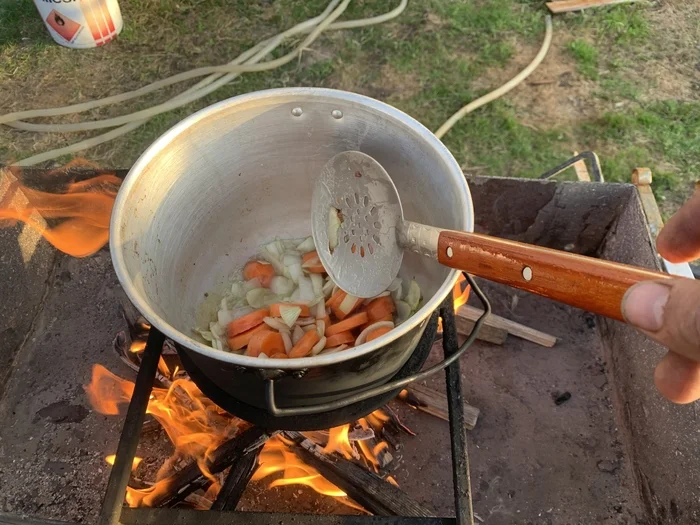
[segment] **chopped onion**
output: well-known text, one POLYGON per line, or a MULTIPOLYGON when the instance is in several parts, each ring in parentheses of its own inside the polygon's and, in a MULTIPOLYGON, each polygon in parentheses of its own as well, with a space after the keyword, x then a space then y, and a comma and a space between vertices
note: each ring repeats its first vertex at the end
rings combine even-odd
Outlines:
POLYGON ((392 329, 394 328, 394 323, 390 321, 381 321, 373 324, 364 329, 357 338, 355 342, 355 347, 365 343, 368 334, 374 330, 379 328, 388 327, 392 329))
POLYGON ((299 279, 302 275, 302 267, 301 263, 295 263, 285 267, 285 269, 289 277, 294 283, 298 283, 299 279))
POLYGON ((274 254, 270 252, 267 247, 260 250, 260 256, 267 262, 271 264, 274 268, 276 273, 282 274, 284 270, 284 266, 281 261, 281 252, 278 256, 276 250, 274 254))
POLYGON ((231 295, 236 298, 238 299, 244 297, 246 291, 242 282, 240 281, 236 281, 232 283, 231 288, 231 295))
POLYGON ((265 317, 263 322, 272 328, 281 332, 286 331, 291 327, 286 324, 278 318, 269 317, 265 317))
POLYGON ((340 304, 338 308, 341 311, 347 316, 357 305, 362 299, 351 295, 347 294, 340 304))
POLYGON ((334 250, 338 246, 339 240, 338 235, 341 223, 339 212, 336 208, 331 206, 329 209, 328 224, 327 232, 328 236, 329 244, 329 249, 332 254, 334 250))
POLYGON ((285 254, 283 260, 283 264, 288 267, 289 266, 293 264, 297 264, 297 263, 301 264, 301 256, 296 252, 290 252, 285 254))
POLYGON ((314 356, 318 354, 322 351, 325 346, 327 340, 326 337, 321 337, 319 341, 312 348, 310 353, 313 357, 314 356))
POLYGON ((297 325, 296 325, 292 333, 292 341, 295 346, 302 337, 303 337, 305 332, 302 329, 302 328, 297 325))
POLYGON ((223 339, 225 335, 225 328, 220 325, 216 322, 210 322, 209 326, 209 330, 214 338, 215 339, 223 339))
POLYGON ((316 321, 316 325, 317 331, 320 337, 323 337, 325 334, 325 321, 319 319, 319 320, 316 321))
POLYGON ((213 335, 212 335, 211 331, 200 329, 195 329, 200 335, 202 338, 211 343, 214 339, 213 335))
POLYGON ((420 296, 421 294, 420 289, 416 281, 412 280, 409 285, 407 293, 406 292, 405 302, 408 303, 412 310, 416 309, 420 300, 420 296))
POLYGON ((325 298, 329 298, 331 295, 333 291, 335 284, 329 277, 326 282, 323 286, 322 291, 325 298))
POLYGON ((295 288, 294 292, 291 295, 289 299, 292 302, 298 302, 300 298, 300 292, 299 288, 295 288))
POLYGON ((278 259, 279 259, 283 256, 282 250, 279 249, 277 241, 274 241, 264 246, 263 250, 267 250, 272 256, 278 259))
POLYGON ((243 288, 246 293, 252 289, 261 288, 261 284, 259 279, 255 278, 250 280, 243 283, 243 288))
POLYGON ((288 251, 295 250, 297 246, 299 243, 298 239, 296 240, 284 240, 282 241, 285 251, 288 251))
POLYGON ((217 320, 219 324, 225 326, 229 324, 234 319, 232 311, 225 309, 219 309, 217 313, 217 320))
POLYGON ((296 247, 296 250, 303 254, 314 251, 316 248, 312 237, 308 237, 296 247))
POLYGON ((246 293, 246 299, 249 305, 254 308, 260 308, 264 306, 266 301, 266 295, 268 290, 264 288, 256 288, 251 290, 246 293))
POLYGON ((212 343, 212 346, 216 349, 221 351, 225 350, 221 341, 215 339, 212 343))
POLYGON ((316 306, 316 310, 315 315, 316 319, 320 319, 325 318, 327 314, 325 304, 322 300, 321 302, 320 301, 316 306))
POLYGON ((295 323, 303 327, 309 325, 317 323, 316 322, 315 318, 311 317, 306 317, 302 318, 298 318, 295 323))
POLYGON ((412 308, 405 302, 398 300, 400 301, 395 301, 397 320, 400 323, 406 321, 411 315, 412 308))
POLYGON ((299 289, 300 293, 299 297, 301 300, 312 301, 315 297, 311 280, 306 275, 299 275, 299 289))
POLYGON ((281 276, 276 276, 272 278, 270 285, 270 289, 274 294, 286 296, 292 293, 295 287, 293 282, 289 279, 285 277, 281 276))
POLYGON ((280 314, 285 324, 291 329, 294 325, 298 318, 301 312, 301 307, 297 306, 292 306, 280 305, 280 314))
POLYGON ((373 297, 365 299, 363 302, 364 306, 368 304, 374 300, 381 297, 387 296, 391 295, 389 291, 385 291, 373 297))
POLYGON ((286 354, 287 353, 288 354, 291 350, 293 346, 292 339, 289 333, 287 332, 280 332, 284 345, 286 354))
POLYGON ((313 273, 309 275, 312 284, 312 288, 315 296, 318 297, 323 295, 323 275, 313 273))
MULTIPOLYGON (((316 323, 312 324, 301 326, 301 328, 304 332, 308 332, 312 330, 316 330, 316 325, 314 324, 316 323)), ((297 326, 299 326, 298 324, 297 326)))
POLYGON ((342 345, 330 348, 324 349, 321 353, 325 355, 326 354, 331 354, 340 351, 344 350, 349 347, 348 346, 347 344, 342 344, 342 345))
POLYGON ((259 359, 266 359, 269 357, 263 352, 262 352, 256 357, 259 359))
POLYGON ((401 281, 398 286, 395 290, 391 291, 391 296, 392 298, 395 302, 402 299, 402 296, 403 284, 401 281))

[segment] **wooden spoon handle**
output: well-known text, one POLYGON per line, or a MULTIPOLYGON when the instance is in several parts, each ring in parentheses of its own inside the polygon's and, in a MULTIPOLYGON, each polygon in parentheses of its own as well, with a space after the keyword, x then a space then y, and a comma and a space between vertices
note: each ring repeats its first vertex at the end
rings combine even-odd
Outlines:
POLYGON ((631 266, 484 235, 443 230, 438 237, 438 259, 441 264, 493 281, 524 290, 604 316, 623 321, 621 305, 624 294, 633 285, 641 281, 673 278, 667 274, 631 266))

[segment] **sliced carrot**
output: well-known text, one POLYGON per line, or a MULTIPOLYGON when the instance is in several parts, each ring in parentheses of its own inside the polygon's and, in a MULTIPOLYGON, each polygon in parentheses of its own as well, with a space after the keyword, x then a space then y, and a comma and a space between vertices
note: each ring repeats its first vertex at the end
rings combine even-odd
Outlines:
POLYGON ((362 331, 371 325, 376 323, 379 322, 385 321, 394 322, 393 314, 389 314, 389 315, 374 321, 369 321, 365 324, 363 325, 359 328, 360 332, 362 331))
POLYGON ((351 343, 355 341, 355 336, 349 331, 344 331, 331 336, 327 336, 326 347, 328 348, 332 348, 345 344, 351 343))
POLYGON ((251 338, 257 333, 263 331, 268 331, 271 329, 265 324, 263 323, 249 330, 234 336, 228 338, 228 345, 231 350, 239 350, 247 346, 251 338))
POLYGON ((374 299, 367 306, 367 312, 370 324, 378 321, 392 314, 395 310, 394 302, 390 296, 385 296, 374 299))
POLYGON ((258 279, 263 287, 269 287, 272 279, 275 275, 274 267, 268 263, 257 261, 250 261, 245 266, 243 270, 243 276, 245 280, 258 279))
POLYGON ((321 262, 316 251, 312 251, 307 253, 302 256, 302 262, 303 260, 302 268, 307 271, 311 273, 327 273, 321 262))
POLYGON ((250 313, 232 321, 227 326, 227 337, 231 338, 238 334, 243 333, 263 323, 264 318, 270 316, 270 311, 266 308, 264 308, 250 313))
POLYGON ((283 353, 277 353, 270 356, 269 357, 273 359, 288 359, 289 357, 286 353, 282 352, 283 353))
POLYGON ((281 317, 280 306, 295 306, 301 308, 300 317, 310 317, 310 310, 307 305, 299 304, 289 302, 291 303, 276 303, 270 305, 270 316, 275 317, 281 317))
POLYGON ((285 350, 284 343, 281 335, 279 332, 269 331, 260 331, 252 336, 248 344, 245 354, 252 357, 257 357, 260 353, 264 353, 269 357, 274 354, 286 351, 285 350))
POLYGON ((302 262, 305 263, 310 261, 315 258, 318 259, 318 255, 317 251, 312 251, 302 255, 302 262))
POLYGON ((343 290, 339 289, 326 301, 326 306, 332 308, 340 304, 347 294, 343 290))
MULTIPOLYGON (((368 319, 368 316, 366 312, 360 312, 326 328, 325 335, 328 337, 343 332, 347 331, 367 323, 368 319)), ((335 346, 328 344, 327 342, 327 346, 335 346)))
POLYGON ((368 333, 366 338, 366 342, 369 342, 387 333, 393 329, 390 327, 380 327, 368 333))
POLYGON ((355 302, 352 304, 347 312, 342 311, 340 308, 342 304, 347 298, 347 293, 342 301, 332 307, 332 311, 334 315, 335 315, 337 319, 342 320, 345 318, 362 305, 363 301, 361 298, 356 298, 355 302))
POLYGON ((289 353, 289 358, 299 358, 307 356, 311 351, 313 347, 320 339, 320 337, 317 330, 309 330, 304 335, 293 347, 289 353))

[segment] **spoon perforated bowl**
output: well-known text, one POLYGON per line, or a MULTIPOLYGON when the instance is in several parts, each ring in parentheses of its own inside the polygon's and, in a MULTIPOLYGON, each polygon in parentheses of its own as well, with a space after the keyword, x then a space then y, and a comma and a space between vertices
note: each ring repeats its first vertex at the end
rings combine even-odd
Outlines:
POLYGON ((439 263, 481 277, 531 292, 614 319, 623 320, 621 304, 625 292, 637 282, 672 278, 668 274, 484 235, 446 230, 404 220, 400 198, 391 177, 375 159, 357 150, 336 154, 324 167, 315 183, 312 200, 312 235, 321 261, 333 281, 346 292, 357 297, 367 298, 381 294, 398 274, 405 249, 436 259, 439 263))

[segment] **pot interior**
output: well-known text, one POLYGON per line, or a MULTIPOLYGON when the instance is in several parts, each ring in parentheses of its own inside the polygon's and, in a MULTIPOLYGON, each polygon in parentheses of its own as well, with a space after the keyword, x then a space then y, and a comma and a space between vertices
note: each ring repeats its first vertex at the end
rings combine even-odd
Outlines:
MULTIPOLYGON (((472 229, 472 213, 468 190, 457 164, 440 142, 427 130, 401 112, 372 99, 338 91, 300 88, 262 92, 231 99, 206 108, 175 126, 146 151, 128 175, 116 201, 112 224, 112 251, 118 275, 135 305, 160 329, 183 344, 196 348, 202 341, 193 331, 194 326, 207 326, 215 317, 220 294, 246 261, 258 252, 260 245, 276 238, 302 238, 311 234, 310 208, 313 180, 330 157, 344 150, 359 150, 376 158, 390 173, 399 191, 406 219, 452 229, 472 229)), ((417 279, 423 294, 423 303, 439 303, 440 297, 432 297, 456 274, 427 258, 406 252, 400 276, 417 279)))

